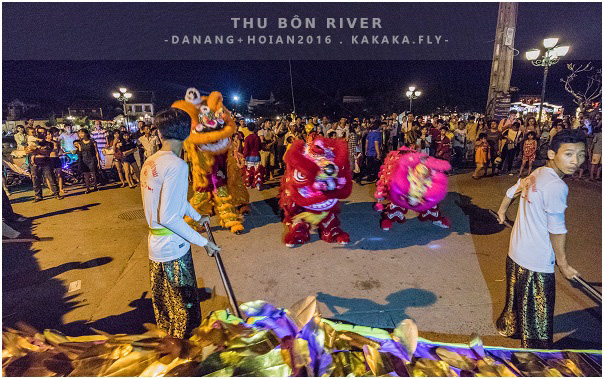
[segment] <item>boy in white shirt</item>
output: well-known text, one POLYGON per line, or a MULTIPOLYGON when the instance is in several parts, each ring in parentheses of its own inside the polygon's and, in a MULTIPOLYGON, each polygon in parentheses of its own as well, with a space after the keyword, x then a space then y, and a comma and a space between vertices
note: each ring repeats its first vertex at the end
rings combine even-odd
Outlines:
POLYGON ((507 209, 515 197, 520 196, 520 204, 512 232, 506 264, 507 285, 506 304, 496 324, 499 334, 508 337, 520 337, 523 348, 549 349, 553 341, 553 324, 555 293, 555 284, 554 269, 556 264, 566 279, 570 280, 579 275, 576 270, 567 263, 565 245, 567 232, 564 217, 568 187, 561 178, 565 175, 572 175, 585 161, 586 141, 584 134, 577 130, 563 130, 553 138, 548 151, 548 163, 509 189, 501 204, 498 214, 499 222, 503 224, 507 209))
POLYGON ((156 122, 163 145, 161 149, 146 160, 142 168, 141 177, 142 200, 149 229, 148 239, 153 307, 158 327, 174 337, 181 338, 189 337, 192 330, 201 324, 201 313, 196 278, 190 245, 205 246, 214 251, 220 251, 217 246, 202 236, 184 221, 185 215, 202 224, 209 221, 209 217, 199 215, 187 201, 188 179, 188 165, 180 158, 184 140, 189 136, 191 125, 191 117, 183 110, 172 108, 157 114, 156 122))

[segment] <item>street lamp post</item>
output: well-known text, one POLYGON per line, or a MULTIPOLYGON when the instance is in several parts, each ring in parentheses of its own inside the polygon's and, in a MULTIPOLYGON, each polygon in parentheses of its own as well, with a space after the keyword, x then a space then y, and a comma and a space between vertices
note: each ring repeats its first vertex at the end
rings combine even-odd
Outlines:
POLYGON ((123 108, 123 113, 126 120, 126 123, 128 123, 128 118, 126 108, 126 101, 132 97, 132 93, 127 92, 127 88, 123 87, 119 87, 119 92, 115 92, 111 95, 119 101, 122 102, 123 108))
POLYGON ((410 103, 409 110, 411 113, 412 109, 412 101, 416 99, 421 95, 421 91, 418 90, 417 91, 415 86, 411 86, 407 89, 409 90, 406 93, 406 97, 409 99, 410 103))
POLYGON ((531 61, 534 66, 540 66, 544 67, 544 73, 542 86, 541 99, 539 109, 538 123, 541 125, 543 106, 545 99, 545 94, 547 77, 550 66, 556 64, 559 60, 559 59, 567 54, 569 50, 569 46, 562 46, 558 45, 558 38, 547 38, 543 40, 543 44, 546 50, 542 57, 540 49, 531 49, 525 53, 527 59, 531 61))

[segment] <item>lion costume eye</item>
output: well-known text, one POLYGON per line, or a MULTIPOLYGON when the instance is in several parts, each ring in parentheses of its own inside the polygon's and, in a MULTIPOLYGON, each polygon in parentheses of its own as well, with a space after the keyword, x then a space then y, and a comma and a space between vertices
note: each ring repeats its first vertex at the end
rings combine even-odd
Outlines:
POLYGON ((294 169, 293 178, 298 182, 304 182, 306 179, 305 175, 300 172, 301 171, 295 170, 294 169))
POLYGON ((204 105, 200 107, 200 111, 203 113, 208 113, 210 112, 210 108, 206 105, 204 105))

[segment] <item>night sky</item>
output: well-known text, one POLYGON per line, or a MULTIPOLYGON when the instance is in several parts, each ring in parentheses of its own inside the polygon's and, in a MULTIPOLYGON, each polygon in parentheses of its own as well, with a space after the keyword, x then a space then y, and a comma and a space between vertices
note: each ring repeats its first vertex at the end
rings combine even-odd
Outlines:
MULTIPOLYGON (((27 101, 38 101, 66 106, 76 99, 98 99, 113 105, 111 94, 118 86, 123 85, 134 91, 154 91, 160 108, 183 96, 186 88, 193 86, 203 91, 220 90, 227 99, 235 95, 247 101, 250 96, 267 99, 272 91, 278 101, 291 102, 290 80, 287 60, 279 61, 103 61, 8 61, 3 62, 3 103, 17 98, 27 101)), ((416 84, 424 93, 414 104, 414 109, 426 112, 443 105, 458 106, 460 110, 484 111, 488 89, 497 12, 497 3, 481 4, 465 3, 459 13, 438 14, 444 8, 435 4, 415 5, 419 13, 408 16, 419 22, 416 16, 429 11, 433 17, 447 21, 445 26, 471 35, 474 50, 468 53, 468 60, 478 51, 490 58, 481 60, 429 61, 394 60, 386 61, 332 61, 292 60, 294 90, 298 109, 303 108, 306 99, 313 98, 327 103, 338 104, 342 112, 341 97, 347 95, 369 95, 379 92, 397 93, 400 98, 400 111, 408 108, 408 102, 402 97, 408 85, 416 84)), ((562 44, 571 44, 571 53, 550 69, 546 101, 572 108, 572 101, 559 79, 566 76, 566 62, 585 63, 587 58, 601 68, 601 4, 589 3, 520 3, 519 8, 515 46, 520 52, 515 61, 511 85, 519 88, 521 94, 540 94, 543 69, 532 65, 524 59, 524 52, 528 49, 541 46, 542 38, 559 35, 562 44)), ((16 22, 13 32, 22 33, 19 28, 27 28, 27 20, 16 22)), ((42 32, 50 24, 38 23, 36 27, 28 29, 42 32)), ((4 21, 5 33, 3 38, 7 39, 6 27, 12 25, 4 21)), ((129 17, 125 10, 123 17, 129 17)))

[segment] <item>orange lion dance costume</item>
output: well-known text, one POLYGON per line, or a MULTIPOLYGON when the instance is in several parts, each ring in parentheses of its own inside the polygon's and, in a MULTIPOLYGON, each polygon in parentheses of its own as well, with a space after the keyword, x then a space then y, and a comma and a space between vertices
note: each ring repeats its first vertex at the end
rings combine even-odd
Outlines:
POLYGON ((189 164, 191 170, 193 187, 193 195, 189 202, 201 214, 217 214, 220 218, 220 225, 237 234, 243 230, 242 218, 239 208, 246 209, 249 203, 249 195, 242 181, 241 172, 238 166, 234 155, 231 138, 236 131, 236 125, 229 111, 223 106, 223 98, 220 92, 213 92, 208 96, 201 96, 198 90, 194 88, 188 88, 185 99, 177 101, 171 106, 186 111, 190 116, 192 121, 190 136, 184 141, 185 159, 189 164))

